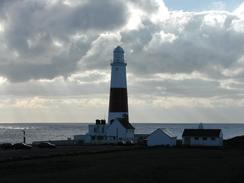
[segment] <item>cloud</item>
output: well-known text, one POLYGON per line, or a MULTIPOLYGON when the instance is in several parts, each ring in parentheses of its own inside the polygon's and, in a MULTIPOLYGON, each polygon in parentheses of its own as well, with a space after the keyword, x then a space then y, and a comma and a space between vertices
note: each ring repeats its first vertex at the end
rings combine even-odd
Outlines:
POLYGON ((66 76, 77 70, 77 63, 82 56, 87 52, 92 40, 93 41, 101 31, 114 31, 125 24, 127 12, 123 3, 119 0, 115 2, 111 0, 100 1, 96 0, 90 1, 74 6, 70 6, 65 4, 61 1, 50 3, 50 1, 41 1, 26 0, 22 1, 3 1, 2 4, 1 18, 4 23, 4 30, 0 38, 2 40, 0 53, 6 53, 1 55, 1 65, 0 74, 6 77, 13 82, 24 81, 31 79, 39 79, 44 78, 51 79, 57 76, 66 76), (85 39, 80 35, 87 35, 85 39))
POLYGON ((164 22, 159 26, 153 28, 152 31, 147 31, 148 23, 145 23, 145 28, 136 32, 128 32, 124 33, 125 37, 134 37, 130 34, 139 35, 143 35, 136 38, 133 43, 130 38, 129 45, 125 43, 127 49, 134 49, 130 45, 133 45, 137 50, 132 53, 128 53, 127 58, 136 65, 143 65, 143 71, 141 66, 133 67, 135 72, 152 73, 162 73, 166 72, 173 73, 190 73, 196 71, 202 72, 208 74, 212 77, 216 76, 220 74, 216 68, 224 69, 229 67, 236 62, 242 57, 244 48, 242 43, 244 38, 243 34, 235 31, 232 26, 232 22, 238 18, 233 15, 226 12, 209 12, 185 14, 180 13, 178 16, 176 11, 169 19, 170 22, 164 22), (145 36, 150 39, 145 42, 146 39, 142 40, 145 36), (185 16, 187 20, 182 22, 185 16), (173 19, 174 22, 170 21, 173 19))
POLYGON ((244 15, 244 3, 241 3, 239 7, 233 12, 241 17, 244 15))
POLYGON ((243 20, 240 14, 242 5, 235 12, 219 11, 193 12, 169 11, 162 1, 155 0, 145 1, 115 1, 107 0, 102 2, 94 0, 81 3, 77 1, 47 1, 37 2, 32 0, 18 1, 2 1, 5 10, 2 14, 4 25, 4 31, 1 36, 2 43, 0 47, 1 57, 0 74, 13 82, 26 81, 32 79, 51 79, 60 76, 67 77, 71 74, 80 70, 99 69, 108 70, 107 61, 111 59, 111 53, 114 45, 120 44, 125 47, 127 56, 132 72, 147 74, 162 73, 191 73, 196 71, 208 74, 212 77, 224 77, 223 71, 235 65, 243 55, 244 47, 242 43, 244 39, 242 28, 243 20), (129 30, 128 24, 134 12, 126 9, 132 6, 141 13, 139 26, 129 30))
MULTIPOLYGON (((78 104, 72 106, 73 98, 82 98, 80 106, 90 108, 96 103, 101 104, 104 108, 96 112, 107 111, 106 102, 108 98, 110 71, 110 62, 112 58, 112 50, 117 45, 121 45, 126 50, 126 60, 128 64, 128 74, 129 96, 132 96, 130 104, 135 108, 147 111, 153 110, 157 111, 156 106, 169 110, 190 109, 196 108, 200 111, 207 111, 212 114, 213 119, 222 119, 215 116, 222 111, 221 106, 232 108, 236 104, 237 109, 243 107, 244 75, 243 65, 244 51, 244 18, 243 3, 233 12, 226 10, 221 1, 215 2, 214 7, 209 10, 197 12, 170 11, 161 0, 140 0, 136 1, 128 0, 124 1, 120 0, 87 0, 83 1, 75 0, 45 0, 41 1, 29 0, 1 0, 0 8, 0 94, 3 98, 7 96, 12 100, 3 103, 15 110, 22 105, 40 110, 46 105, 55 106, 61 106, 75 110, 78 104), (215 114, 205 108, 219 108, 215 114), (53 104, 47 103, 49 99, 53 104), (149 103, 153 106, 150 110, 149 103)), ((56 114, 62 113, 60 108, 56 114)), ((176 113, 172 110, 171 115, 176 113)))

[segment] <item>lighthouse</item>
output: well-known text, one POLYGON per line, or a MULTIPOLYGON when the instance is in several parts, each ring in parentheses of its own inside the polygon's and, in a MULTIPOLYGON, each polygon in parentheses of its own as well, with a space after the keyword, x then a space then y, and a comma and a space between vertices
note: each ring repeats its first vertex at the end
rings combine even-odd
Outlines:
POLYGON ((128 107, 127 88, 126 69, 126 65, 124 58, 124 51, 122 47, 119 46, 114 49, 113 54, 113 59, 111 65, 111 74, 110 93, 109 106, 108 123, 106 123, 104 119, 102 120, 97 119, 95 124, 89 125, 88 129, 88 133, 85 135, 77 135, 73 138, 78 141, 82 140, 85 144, 118 144, 119 142, 134 143, 135 137, 134 135, 135 129, 129 121, 128 114, 128 107))
POLYGON ((114 49, 113 54, 113 60, 111 64, 111 77, 110 92, 109 109, 108 122, 110 123, 115 119, 123 118, 127 118, 127 122, 128 120, 128 104, 127 89, 126 68, 127 63, 126 65, 124 58, 124 51, 122 47, 119 46, 114 49))

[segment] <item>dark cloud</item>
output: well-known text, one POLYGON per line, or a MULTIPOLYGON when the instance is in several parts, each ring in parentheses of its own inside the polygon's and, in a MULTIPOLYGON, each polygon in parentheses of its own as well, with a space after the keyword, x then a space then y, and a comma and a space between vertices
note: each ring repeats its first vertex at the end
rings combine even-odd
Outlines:
POLYGON ((0 75, 7 77, 9 80, 14 82, 45 78, 50 79, 61 75, 66 76, 77 70, 77 64, 80 59, 88 50, 94 38, 104 31, 111 31, 117 29, 126 23, 127 13, 124 3, 120 0, 116 1, 109 0, 101 1, 95 0, 72 6, 65 5, 61 1, 51 5, 46 1, 35 1, 31 0, 17 1, 12 0, 10 1, 1 1, 2 8, 0 14, 4 22, 4 32, 0 37, 6 48, 0 51, 7 54, 0 56, 1 64, 0 75), (82 34, 87 38, 79 37, 74 40, 73 36, 82 34), (59 46, 54 44, 58 42, 59 46))
MULTIPOLYGON (((12 81, 25 81, 31 79, 39 79, 44 78, 51 79, 58 76, 67 76, 78 70, 89 70, 97 69, 108 70, 107 63, 111 58, 112 54, 112 50, 115 45, 120 44, 126 49, 126 57, 130 66, 130 71, 138 74, 171 73, 191 73, 195 71, 201 72, 207 74, 211 77, 217 78, 230 77, 230 74, 223 74, 224 70, 233 69, 237 62, 243 56, 244 47, 242 43, 244 42, 244 34, 240 31, 236 31, 233 27, 234 22, 240 20, 240 17, 230 12, 213 12, 213 11, 197 13, 171 12, 168 18, 157 22, 153 22, 150 16, 145 15, 151 15, 158 11, 163 4, 160 5, 159 1, 154 0, 146 1, 142 0, 138 1, 115 1, 109 0, 101 1, 95 0, 78 3, 73 6, 64 4, 61 0, 49 5, 48 1, 35 1, 31 0, 17 1, 12 0, 10 1, 1 1, 1 5, 6 8, 1 10, 1 15, 5 20, 4 27, 5 31, 1 35, 5 50, 0 50, 1 54, 1 65, 0 74, 12 81), (127 4, 131 4, 138 9, 145 12, 145 14, 142 18, 141 26, 134 30, 129 30, 122 28, 126 23, 130 17, 126 8, 127 4), (55 43, 61 44, 58 47, 55 43), (76 39, 73 38, 78 35, 76 39)), ((163 11, 167 11, 166 6, 163 11)))

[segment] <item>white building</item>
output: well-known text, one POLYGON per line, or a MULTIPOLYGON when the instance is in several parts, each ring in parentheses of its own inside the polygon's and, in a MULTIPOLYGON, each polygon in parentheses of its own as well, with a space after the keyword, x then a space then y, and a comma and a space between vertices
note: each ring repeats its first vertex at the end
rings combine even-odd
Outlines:
POLYGON ((118 118, 120 119, 116 119, 112 120, 110 124, 106 124, 104 120, 96 120, 96 124, 90 125, 89 125, 88 129, 88 133, 85 135, 75 135, 74 138, 75 141, 82 141, 83 143, 90 144, 106 144, 124 142, 134 142, 134 130, 135 128, 128 122, 127 118, 118 118))
POLYGON ((88 131, 87 136, 91 137, 90 138, 88 142, 89 143, 99 144, 102 143, 102 144, 105 143, 106 139, 106 134, 108 126, 109 125, 107 125, 105 120, 96 120, 96 123, 92 125, 89 125, 88 127, 88 131))
POLYGON ((110 121, 111 124, 109 125, 107 129, 107 133, 106 134, 109 141, 122 142, 120 141, 129 142, 134 141, 134 132, 135 128, 130 124, 126 118, 120 118, 118 119, 114 119, 110 121))
POLYGON ((161 145, 168 146, 176 146, 176 142, 177 138, 172 132, 167 129, 163 128, 160 128, 156 130, 150 134, 147 138, 147 146, 163 146, 161 145))
POLYGON ((182 136, 182 141, 183 145, 190 146, 223 146, 223 134, 221 130, 222 129, 185 129, 182 136))

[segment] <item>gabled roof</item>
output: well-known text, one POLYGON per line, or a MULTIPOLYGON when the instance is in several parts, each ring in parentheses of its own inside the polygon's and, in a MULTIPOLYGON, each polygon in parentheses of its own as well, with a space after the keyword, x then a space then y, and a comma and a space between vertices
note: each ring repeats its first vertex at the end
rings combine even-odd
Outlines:
POLYGON ((119 121, 122 126, 127 129, 135 129, 129 122, 127 118, 116 118, 118 119, 113 120, 115 119, 111 120, 111 123, 114 123, 112 122, 116 120, 119 121))
POLYGON ((184 131, 182 137, 193 137, 191 136, 196 137, 219 137, 221 132, 221 129, 184 129, 184 131))
POLYGON ((158 129, 154 131, 149 135, 148 134, 147 139, 153 134, 157 132, 158 131, 159 131, 164 134, 171 138, 175 138, 178 136, 175 135, 169 130, 165 128, 158 128, 158 129))
POLYGON ((175 135, 169 130, 165 128, 159 128, 159 130, 160 130, 168 136, 174 138, 172 137, 176 137, 176 135, 175 135))

